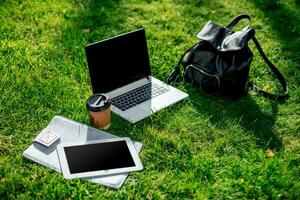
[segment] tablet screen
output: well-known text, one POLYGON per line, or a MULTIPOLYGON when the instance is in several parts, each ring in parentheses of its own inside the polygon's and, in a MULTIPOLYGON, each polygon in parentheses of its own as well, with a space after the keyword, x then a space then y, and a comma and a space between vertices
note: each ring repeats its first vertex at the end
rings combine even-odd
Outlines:
POLYGON ((113 141, 115 142, 110 142, 90 144, 85 145, 71 146, 64 147, 66 158, 69 168, 71 174, 78 173, 105 170, 121 168, 130 167, 134 167, 135 165, 134 161, 128 148, 126 141, 113 141))

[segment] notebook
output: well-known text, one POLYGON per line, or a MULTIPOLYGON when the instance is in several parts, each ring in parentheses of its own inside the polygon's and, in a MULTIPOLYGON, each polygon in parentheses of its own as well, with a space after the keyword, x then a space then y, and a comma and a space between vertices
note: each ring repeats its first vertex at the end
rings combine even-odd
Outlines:
MULTIPOLYGON (((61 169, 56 147, 58 144, 76 141, 90 141, 104 139, 114 138, 119 137, 100 130, 86 125, 60 116, 55 116, 48 125, 46 129, 59 135, 60 139, 49 147, 36 143, 35 142, 23 152, 23 156, 27 159, 48 167, 56 171, 61 173, 61 169)), ((99 177, 83 178, 86 180, 98 184, 102 184, 109 187, 114 188, 120 188, 128 176, 128 172, 123 174, 121 174, 103 177, 99 177)), ((142 147, 142 143, 133 141, 137 154, 141 151, 142 147)))

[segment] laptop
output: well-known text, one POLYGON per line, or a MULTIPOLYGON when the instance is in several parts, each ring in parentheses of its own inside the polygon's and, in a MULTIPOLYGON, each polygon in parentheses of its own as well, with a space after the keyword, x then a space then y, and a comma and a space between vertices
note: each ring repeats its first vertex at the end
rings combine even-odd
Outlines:
POLYGON ((147 117, 160 110, 187 98, 189 95, 151 76, 150 64, 147 46, 145 30, 143 28, 107 39, 88 45, 85 48, 90 77, 92 85, 93 93, 104 93, 109 96, 112 102, 111 110, 118 115, 132 123, 135 123, 147 117))

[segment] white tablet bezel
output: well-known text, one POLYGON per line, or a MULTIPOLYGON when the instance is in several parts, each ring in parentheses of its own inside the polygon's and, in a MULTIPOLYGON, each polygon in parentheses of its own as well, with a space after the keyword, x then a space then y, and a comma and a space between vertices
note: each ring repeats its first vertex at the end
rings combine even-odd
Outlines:
POLYGON ((68 179, 81 178, 87 177, 102 176, 117 174, 129 172, 134 171, 138 171, 143 169, 143 166, 138 155, 134 146, 134 145, 130 139, 130 138, 125 137, 123 138, 115 138, 99 140, 83 142, 62 143, 57 146, 57 151, 59 158, 62 172, 64 177, 68 179), (117 141, 125 141, 134 162, 135 166, 131 167, 120 168, 114 169, 102 170, 87 172, 77 173, 71 174, 70 171, 64 149, 64 147, 68 147, 85 145, 101 143, 115 142, 117 141))

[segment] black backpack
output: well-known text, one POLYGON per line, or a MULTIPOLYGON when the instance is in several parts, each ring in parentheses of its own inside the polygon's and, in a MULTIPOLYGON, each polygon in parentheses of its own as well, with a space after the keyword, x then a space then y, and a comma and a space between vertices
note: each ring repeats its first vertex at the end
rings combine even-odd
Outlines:
POLYGON ((267 98, 278 99, 285 99, 288 95, 288 89, 287 84, 284 78, 277 68, 271 63, 264 53, 260 45, 255 37, 255 30, 250 28, 251 20, 250 16, 246 14, 242 14, 233 19, 226 27, 221 26, 213 22, 209 21, 197 35, 198 38, 203 40, 193 46, 185 52, 172 72, 167 78, 167 82, 170 84, 175 81, 176 81, 180 74, 180 69, 182 65, 184 69, 184 78, 186 81, 203 90, 212 93, 217 93, 221 95, 236 98, 247 95, 249 87, 267 98), (284 93, 279 95, 270 93, 263 90, 258 87, 249 80, 249 74, 250 66, 253 56, 252 52, 248 46, 248 41, 252 39, 255 44, 261 56, 279 80, 282 86, 284 93), (242 19, 249 19, 249 24, 241 30, 233 33, 233 27, 242 19))

